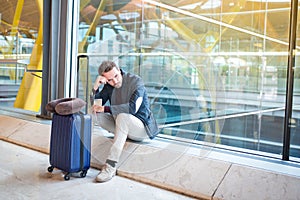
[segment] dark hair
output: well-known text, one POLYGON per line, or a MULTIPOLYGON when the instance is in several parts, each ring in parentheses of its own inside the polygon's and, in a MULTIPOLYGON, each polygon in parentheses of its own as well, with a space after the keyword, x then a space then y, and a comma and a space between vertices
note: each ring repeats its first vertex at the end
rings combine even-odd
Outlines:
POLYGON ((118 67, 114 62, 110 61, 103 61, 99 67, 98 70, 98 74, 101 75, 103 74, 101 73, 107 72, 111 70, 115 67, 118 69, 119 69, 118 67))

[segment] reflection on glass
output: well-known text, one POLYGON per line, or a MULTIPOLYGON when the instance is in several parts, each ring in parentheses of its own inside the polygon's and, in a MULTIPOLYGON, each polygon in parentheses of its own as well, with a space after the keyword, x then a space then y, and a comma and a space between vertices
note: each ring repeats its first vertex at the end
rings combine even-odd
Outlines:
POLYGON ((42 0, 30 1, 32 0, 20 1, 9 1, 1 0, 0 17, 1 20, 0 25, 0 80, 1 88, 5 88, 0 90, 1 106, 8 107, 13 107, 38 112, 40 108, 41 99, 42 65, 42 27, 43 17, 42 19, 43 2, 42 0))
MULTIPOLYGON (((235 147, 280 155, 282 150, 285 96, 288 41, 288 25, 290 2, 254 1, 191 1, 164 0, 159 2, 150 0, 140 1, 120 1, 105 5, 100 1, 81 1, 79 32, 79 53, 86 54, 90 57, 90 63, 91 81, 97 74, 97 67, 105 59, 115 60, 124 70, 137 73, 143 78, 148 88, 153 111, 162 128, 162 135, 187 139, 203 142, 213 146, 228 146, 235 147)), ((293 142, 292 155, 299 158, 299 138, 293 142)), ((298 123, 297 116, 294 123, 298 123)), ((298 77, 294 80, 297 84, 298 77)))

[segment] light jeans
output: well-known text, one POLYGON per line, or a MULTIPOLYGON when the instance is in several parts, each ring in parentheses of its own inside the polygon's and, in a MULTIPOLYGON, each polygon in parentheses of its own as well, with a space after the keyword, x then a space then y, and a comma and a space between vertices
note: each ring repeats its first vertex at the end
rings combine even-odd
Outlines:
POLYGON ((108 113, 97 113, 97 124, 104 129, 114 134, 113 144, 112 145, 108 156, 107 159, 110 160, 118 162, 124 146, 126 141, 127 137, 132 140, 137 141, 141 141, 148 138, 145 127, 141 120, 134 116, 130 114, 124 113, 119 114, 116 116, 114 116, 108 113))

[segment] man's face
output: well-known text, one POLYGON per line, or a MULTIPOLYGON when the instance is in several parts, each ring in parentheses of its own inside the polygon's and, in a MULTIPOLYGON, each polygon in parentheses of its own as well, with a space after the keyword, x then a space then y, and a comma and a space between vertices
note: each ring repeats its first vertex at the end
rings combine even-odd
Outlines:
POLYGON ((116 88, 120 88, 122 85, 122 77, 120 69, 117 69, 115 66, 113 69, 107 72, 104 72, 102 75, 106 78, 108 83, 112 86, 116 88))

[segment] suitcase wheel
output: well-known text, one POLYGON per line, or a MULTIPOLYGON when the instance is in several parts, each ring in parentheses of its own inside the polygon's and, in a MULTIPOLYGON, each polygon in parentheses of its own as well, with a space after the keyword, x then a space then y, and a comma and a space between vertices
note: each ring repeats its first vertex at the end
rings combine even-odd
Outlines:
POLYGON ((51 172, 49 173, 53 172, 54 167, 53 166, 49 166, 48 168, 48 172, 51 172))
POLYGON ((87 173, 87 170, 83 170, 80 174, 80 177, 85 177, 87 173))
POLYGON ((71 179, 70 178, 69 173, 68 172, 67 174, 65 174, 64 178, 66 181, 71 179))

